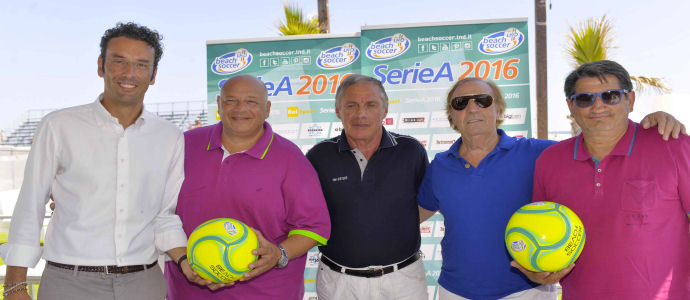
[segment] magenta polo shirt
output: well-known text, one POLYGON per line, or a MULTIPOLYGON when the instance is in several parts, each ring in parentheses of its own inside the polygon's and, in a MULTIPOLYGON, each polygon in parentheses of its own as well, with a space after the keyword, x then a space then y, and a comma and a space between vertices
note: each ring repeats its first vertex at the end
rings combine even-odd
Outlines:
MULTIPOLYGON (((200 224, 213 218, 235 218, 258 230, 271 242, 276 245, 295 233, 315 239, 320 245, 325 244, 330 234, 330 219, 316 172, 297 146, 288 140, 273 132, 269 124, 264 122, 265 133, 252 148, 244 152, 233 154, 224 159, 221 144, 222 123, 185 132, 185 178, 178 200, 177 213, 181 218, 184 230, 188 236, 200 224)), ((194 299, 302 299, 304 292, 304 273, 306 254, 290 261, 284 269, 273 269, 246 282, 238 282, 233 286, 213 292, 187 281, 174 262, 168 262, 164 271, 168 286, 167 300, 194 299)))
POLYGON ((609 155, 599 162, 590 155, 584 146, 582 135, 561 142, 545 150, 537 160, 535 169, 533 201, 554 201, 570 207, 581 219, 585 227, 586 239, 585 247, 572 272, 562 279, 563 299, 645 299, 690 299, 690 238, 688 214, 690 210, 690 137, 682 136, 677 140, 663 141, 655 128, 647 130, 630 120, 627 131, 609 155))

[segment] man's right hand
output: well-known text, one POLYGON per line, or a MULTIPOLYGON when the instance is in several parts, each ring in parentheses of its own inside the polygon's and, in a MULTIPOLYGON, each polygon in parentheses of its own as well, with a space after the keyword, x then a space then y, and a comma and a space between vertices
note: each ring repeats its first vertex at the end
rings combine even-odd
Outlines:
MULTIPOLYGON (((6 271, 6 276, 4 281, 5 287, 10 287, 18 283, 25 282, 27 279, 27 274, 28 268, 8 265, 6 271)), ((3 298, 9 300, 31 300, 31 298, 26 290, 27 286, 24 285, 16 288, 22 290, 20 291, 14 292, 3 298)))
POLYGON ((12 293, 7 296, 3 298, 6 300, 32 300, 32 299, 29 295, 27 290, 24 287, 24 291, 12 293))

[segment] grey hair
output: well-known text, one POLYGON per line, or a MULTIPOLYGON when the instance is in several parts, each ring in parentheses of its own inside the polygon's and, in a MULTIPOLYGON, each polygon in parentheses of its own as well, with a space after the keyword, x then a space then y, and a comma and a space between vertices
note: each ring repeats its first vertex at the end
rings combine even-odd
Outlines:
POLYGON ((337 89, 335 96, 335 106, 338 108, 342 99, 343 95, 348 88, 354 85, 363 83, 367 83, 371 84, 375 86, 380 90, 381 98, 384 102, 383 105, 384 109, 388 109, 388 98, 382 83, 381 81, 377 79, 372 77, 359 74, 351 74, 344 79, 340 84, 337 89))

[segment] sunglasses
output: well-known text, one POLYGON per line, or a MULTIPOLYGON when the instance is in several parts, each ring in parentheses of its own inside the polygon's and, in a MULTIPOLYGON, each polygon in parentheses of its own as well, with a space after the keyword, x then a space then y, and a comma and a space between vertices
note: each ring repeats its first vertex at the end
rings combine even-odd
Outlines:
POLYGON ((604 103, 608 105, 615 105, 619 103, 624 95, 626 95, 629 91, 625 89, 613 89, 597 93, 579 93, 571 95, 569 99, 575 103, 578 107, 582 108, 586 108, 592 106, 595 102, 598 96, 602 101, 604 103))
POLYGON ((455 110, 461 111, 466 108, 470 100, 474 100, 475 104, 481 108, 486 108, 492 105, 493 99, 492 95, 484 94, 478 94, 476 95, 471 95, 461 96, 451 99, 450 106, 455 110))

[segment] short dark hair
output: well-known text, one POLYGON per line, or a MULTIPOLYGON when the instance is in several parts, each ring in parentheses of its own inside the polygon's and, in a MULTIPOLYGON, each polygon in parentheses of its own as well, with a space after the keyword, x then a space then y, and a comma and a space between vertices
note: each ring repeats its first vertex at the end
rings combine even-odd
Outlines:
POLYGON ((617 62, 609 60, 601 60, 583 64, 569 74, 565 81, 564 90, 566 97, 569 97, 575 93, 575 85, 578 80, 584 77, 596 77, 603 82, 607 81, 605 77, 607 75, 614 75, 618 80, 621 88, 632 92, 633 85, 629 74, 625 68, 617 62))
POLYGON ((388 97, 381 81, 377 79, 372 77, 359 74, 351 74, 344 79, 340 84, 337 89, 335 96, 335 106, 338 107, 341 99, 345 91, 350 87, 356 84, 364 83, 368 83, 373 85, 377 87, 380 91, 381 97, 383 102, 383 107, 386 108, 388 107, 388 97))
POLYGON ((163 46, 161 42, 163 36, 156 31, 144 26, 131 22, 126 23, 118 22, 115 27, 106 30, 100 41, 100 57, 102 60, 101 68, 104 69, 105 63, 105 55, 108 44, 111 39, 118 37, 124 37, 145 42, 154 49, 154 55, 153 70, 155 71, 163 53, 163 46))

